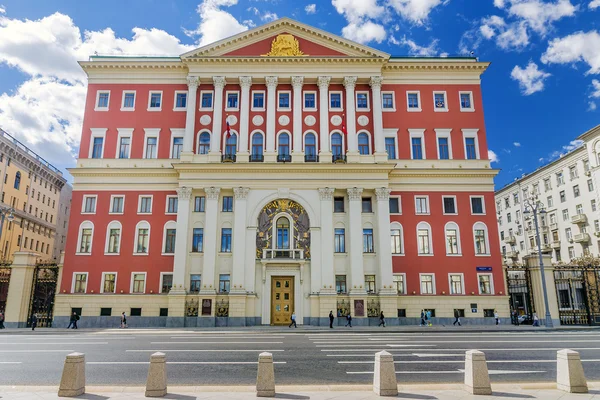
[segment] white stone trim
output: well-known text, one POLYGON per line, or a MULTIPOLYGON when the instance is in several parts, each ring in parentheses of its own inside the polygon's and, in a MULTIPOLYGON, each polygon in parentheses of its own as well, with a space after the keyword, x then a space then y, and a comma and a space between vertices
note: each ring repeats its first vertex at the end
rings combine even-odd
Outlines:
POLYGON ((110 100, 111 96, 110 95, 111 91, 109 90, 98 90, 96 93, 96 98, 94 106, 94 111, 109 111, 110 104, 110 100), (100 107, 98 106, 100 95, 101 94, 106 94, 104 93, 108 93, 108 97, 107 106, 105 107, 100 107))
POLYGON ((250 98, 251 106, 251 111, 256 112, 264 112, 266 109, 266 91, 264 90, 253 90, 252 89, 250 98), (263 107, 254 107, 254 94, 256 93, 262 93, 263 95, 263 107))
POLYGON ((479 147, 478 137, 478 133, 479 129, 462 129, 463 137, 463 146, 465 153, 465 159, 467 159, 466 140, 468 138, 474 138, 475 140, 476 159, 481 159, 479 147))
POLYGON ((195 154, 200 155, 207 156, 210 151, 212 136, 212 134, 210 130, 206 128, 202 128, 204 129, 200 129, 197 133, 195 154), (208 152, 203 154, 199 153, 200 137, 203 133, 208 133, 209 137, 209 142, 208 146, 209 146, 208 152))
POLYGON ((402 196, 400 195, 390 195, 389 197, 390 199, 395 198, 393 199, 398 199, 398 203, 399 211, 398 213, 392 213, 390 210, 390 214, 393 215, 402 215, 402 199, 401 201, 402 196))
MULTIPOLYGON (((94 240, 94 232, 95 228, 93 222, 86 220, 81 223, 78 230, 78 237, 77 242, 76 255, 90 256, 92 253, 94 240), (92 232, 90 244, 90 251, 86 253, 82 253, 80 252, 82 237, 82 233, 83 229, 87 229, 90 228, 91 226, 92 232)), ((31 239, 33 243, 33 238, 31 238, 31 239)))
POLYGON ((87 293, 87 289, 89 282, 89 273, 87 272, 73 272, 72 278, 71 293, 74 294, 75 294, 76 275, 86 275, 86 282, 85 289, 83 293, 87 293))
POLYGON ((407 90, 406 92, 407 112, 421 112, 422 110, 422 104, 421 100, 420 91, 416 90, 407 90), (417 94, 418 102, 418 108, 410 108, 409 105, 409 94, 417 94))
POLYGON ((117 287, 118 276, 118 272, 113 272, 107 271, 109 272, 102 272, 101 278, 100 287, 99 293, 103 294, 108 293, 116 293, 117 287), (105 292, 104 289, 105 275, 107 275, 108 274, 113 274, 115 275, 114 288, 114 292, 105 292))
POLYGON ((460 233, 460 227, 456 222, 452 221, 448 221, 444 226, 444 232, 446 256, 454 257, 458 256, 462 256, 461 240, 460 233), (448 244, 447 231, 448 229, 452 229, 456 230, 457 246, 457 253, 449 253, 448 250, 448 244))
POLYGON ((189 94, 187 90, 178 90, 174 91, 174 98, 173 103, 174 101, 173 107, 173 111, 179 112, 180 111, 187 111, 187 104, 189 100, 189 94), (177 107, 177 95, 179 94, 186 94, 186 106, 184 107, 177 107))
POLYGON ((470 195, 469 198, 469 205, 471 213, 471 215, 486 215, 486 211, 485 198, 483 195, 470 195), (470 200, 474 198, 480 198, 482 201, 482 209, 483 213, 473 213, 472 200, 470 200))
POLYGON ((458 207, 457 196, 455 195, 442 195, 442 211, 443 215, 458 215, 458 207), (454 200, 454 204, 455 212, 453 213, 446 213, 446 212, 444 208, 444 199, 446 198, 453 198, 454 200))
POLYGON ((422 154, 422 160, 426 160, 427 159, 426 152, 426 148, 425 139, 424 135, 425 129, 408 129, 409 133, 409 145, 411 157, 412 160, 414 160, 413 148, 412 141, 413 138, 420 138, 421 140, 422 154))
POLYGON ((448 294, 452 296, 463 295, 467 294, 466 293, 465 282, 464 277, 464 273, 457 273, 452 272, 448 273, 448 294), (453 275, 462 277, 461 278, 461 286, 462 292, 460 293, 452 293, 452 285, 451 276, 454 276, 453 275))
POLYGON ((433 248, 432 233, 432 229, 430 224, 424 221, 422 221, 417 224, 416 228, 417 252, 418 256, 433 256, 434 254, 433 248), (429 253, 422 253, 420 252, 418 236, 418 232, 420 229, 424 229, 428 230, 429 253))
POLYGON ((435 273, 419 273, 419 294, 422 295, 436 295, 437 293, 436 282, 436 278, 435 273), (432 276, 432 293, 422 293, 422 277, 425 276, 430 276, 428 275, 432 276))
POLYGON ((445 91, 433 91, 432 95, 433 99, 433 104, 434 112, 447 112, 449 111, 448 100, 447 92, 445 91), (442 108, 437 108, 435 102, 435 95, 437 94, 443 94, 444 98, 444 107, 442 108))
POLYGON ((292 111, 293 106, 292 103, 293 103, 292 92, 291 90, 277 90, 276 95, 276 110, 282 112, 287 112, 292 111), (282 94, 288 94, 289 98, 289 107, 280 107, 280 95, 282 94))
POLYGON ((338 135, 339 133, 342 138, 342 144, 341 142, 342 148, 342 153, 340 154, 345 155, 346 153, 346 140, 344 140, 344 135, 342 131, 338 129, 335 129, 331 131, 329 135, 329 147, 332 153, 333 153, 332 140, 332 136, 337 133, 338 135))
MULTIPOLYGON (((178 196, 176 195, 166 195, 165 206, 165 215, 177 215, 177 212, 168 212, 169 203, 169 199, 176 198, 174 199, 178 199, 178 196)), ((179 207, 179 204, 178 205, 179 207)))
POLYGON ((130 289, 129 294, 144 294, 146 293, 147 281, 147 272, 131 272, 130 283, 130 289), (134 275, 138 275, 139 274, 144 275, 144 288, 142 292, 138 292, 134 293, 133 291, 134 283, 134 275))
POLYGON ((459 99, 460 112, 475 112, 474 103, 473 92, 471 91, 459 91, 458 97, 459 99), (469 94, 470 96, 470 101, 471 107, 469 108, 463 108, 462 106, 461 95, 464 94, 469 94))
POLYGON ((137 223, 135 229, 134 236, 133 255, 142 255, 146 256, 149 255, 150 251, 151 228, 151 226, 147 221, 143 220, 137 223), (140 253, 137 252, 137 248, 139 229, 144 228, 147 226, 148 228, 148 251, 144 253, 138 252, 140 253))
POLYGON ((152 112, 162 111, 162 109, 164 101, 163 91, 161 90, 150 90, 148 96, 148 98, 147 111, 152 112), (152 94, 156 94, 159 93, 161 97, 160 100, 160 107, 151 107, 151 104, 152 94))
POLYGON ((319 139, 317 134, 316 131, 312 130, 313 129, 308 129, 303 133, 302 142, 302 151, 306 153, 305 147, 306 149, 306 136, 309 134, 313 134, 315 138, 315 155, 319 155, 319 139))
POLYGON ((447 138, 448 140, 448 151, 449 159, 452 160, 453 158, 451 134, 452 129, 443 129, 437 128, 433 130, 436 132, 436 143, 437 157, 439 161, 440 159, 440 152, 439 139, 442 138, 447 138))
POLYGON ((394 112, 397 110, 397 106, 395 96, 395 91, 391 90, 387 90, 389 91, 382 91, 381 94, 382 112, 394 112), (391 108, 385 108, 384 105, 384 94, 390 94, 392 95, 393 107, 391 108))
POLYGON ((316 112, 318 109, 318 104, 319 106, 318 99, 318 91, 314 90, 305 90, 307 91, 303 91, 302 98, 302 107, 303 111, 308 112, 316 112), (305 98, 306 94, 313 94, 315 97, 315 107, 306 107, 306 105, 305 98))
POLYGON ((370 112, 371 110, 371 106, 370 91, 366 90, 362 90, 358 91, 355 91, 355 108, 357 113, 360 112, 370 112), (358 94, 366 94, 367 102, 367 108, 359 108, 358 105, 358 94))
POLYGON ((240 107, 240 100, 241 102, 240 95, 240 91, 238 90, 227 90, 229 91, 225 91, 224 101, 225 111, 239 111, 240 107), (237 96, 237 107, 230 107, 228 106, 228 102, 229 94, 236 94, 237 96))
POLYGON ((415 215, 430 215, 431 213, 431 211, 429 199, 429 195, 422 195, 416 194, 418 195, 414 195, 415 215), (424 213, 418 213, 417 210, 417 199, 420 198, 425 198, 426 200, 426 205, 427 211, 424 213))
MULTIPOLYGON (((170 220, 165 223, 163 227, 163 235, 161 251, 161 255, 164 256, 173 256, 175 253, 175 248, 173 248, 173 252, 169 253, 165 252, 166 240, 166 234, 168 229, 176 229, 176 221, 172 220, 170 220)), ((181 239, 185 241, 186 238, 181 239)), ((177 230, 176 233, 177 235, 177 230)))
POLYGON ((120 156, 120 143, 122 138, 128 138, 130 139, 129 150, 127 155, 127 159, 131 159, 131 150, 133 146, 133 134, 134 128, 117 128, 118 133, 116 147, 116 152, 115 157, 116 159, 120 159, 119 154, 120 156))
POLYGON ((213 111, 215 97, 214 90, 202 90, 200 91, 199 102, 199 111, 213 111), (205 94, 206 93, 210 93, 211 95, 211 107, 202 107, 202 102, 203 94, 205 94))
POLYGON ((398 159, 399 155, 398 142, 398 129, 394 128, 385 128, 384 130, 383 128, 384 140, 384 147, 385 145, 385 138, 393 138, 394 140, 395 148, 395 152, 396 158, 393 159, 398 159))
POLYGON ((361 130, 360 130, 356 133, 357 141, 357 148, 359 148, 358 143, 359 143, 358 138, 360 134, 364 133, 367 135, 368 139, 368 153, 365 155, 373 155, 374 151, 373 150, 373 145, 372 136, 370 132, 364 129, 361 130))
POLYGON ((159 294, 169 294, 167 293, 162 293, 163 279, 165 274, 166 275, 170 275, 174 277, 174 272, 162 271, 164 272, 160 272, 159 284, 158 289, 156 293, 159 294))
POLYGON ((331 111, 338 112, 343 112, 344 110, 344 95, 343 91, 329 91, 328 94, 328 108, 331 113, 331 111), (334 94, 340 94, 340 107, 338 108, 333 108, 331 105, 331 95, 334 94))
POLYGON ((135 111, 135 105, 137 98, 136 90, 123 90, 122 94, 122 98, 120 111, 130 112, 131 111, 135 111), (134 97, 134 103, 133 107, 125 107, 125 100, 126 94, 130 94, 133 93, 134 97))
POLYGON ((493 295, 495 294, 494 281, 493 273, 489 272, 485 273, 477 273, 477 282, 478 294, 484 296, 493 295), (482 276, 489 276, 490 278, 490 293, 488 294, 481 293, 481 288, 479 282, 479 277, 482 276))
POLYGON ((292 139, 292 134, 289 130, 285 129, 283 129, 276 133, 276 153, 279 154, 279 149, 280 145, 279 140, 280 135, 285 134, 287 134, 289 139, 288 142, 288 154, 291 155, 292 153, 292 144, 293 146, 292 139))
POLYGON ((124 214, 125 204, 125 198, 126 198, 125 194, 112 194, 110 198, 109 209, 108 215, 122 215, 124 214), (123 211, 121 212, 113 212, 113 200, 118 197, 122 197, 123 199, 123 211))
POLYGON ((102 145, 102 149, 100 159, 104 158, 104 153, 106 142, 106 136, 107 128, 92 128, 90 129, 91 133, 89 147, 88 158, 92 160, 94 142, 94 138, 102 138, 103 140, 102 145))
POLYGON ((109 222, 106 229, 105 244, 104 251, 104 255, 111 256, 120 255, 121 249, 122 235, 123 231, 121 222, 116 220, 112 220, 114 221, 109 222), (119 228, 119 232, 118 251, 115 253, 109 253, 110 235, 110 230, 113 229, 119 228))
POLYGON ((159 152, 160 146, 159 148, 160 140, 160 128, 144 128, 145 136, 144 134, 143 150, 143 154, 142 158, 147 160, 146 154, 147 146, 147 142, 148 138, 152 138, 155 137, 157 138, 156 151, 156 157, 150 159, 158 159, 159 157, 159 152))
POLYGON ((84 215, 91 215, 96 214, 97 207, 98 197, 97 195, 83 195, 82 197, 82 201, 81 214, 84 215), (85 210, 86 200, 89 198, 93 198, 95 199, 94 204, 94 210, 90 212, 86 212, 85 210))
POLYGON ((153 201, 153 195, 151 194, 139 194, 138 197, 137 214, 140 215, 148 215, 152 214, 154 204, 153 201), (151 211, 149 212, 141 212, 141 198, 151 197, 151 211))
POLYGON ((396 221, 395 221, 390 224, 390 237, 391 235, 391 230, 400 230, 400 238, 401 252, 399 253, 392 253, 392 256, 403 256, 406 254, 404 238, 404 232, 402 224, 396 221))
POLYGON ((487 226, 483 221, 478 221, 474 223, 472 230, 474 253, 476 257, 491 257, 491 250, 489 240, 489 231, 487 226), (475 230, 483 228, 485 236, 486 253, 477 254, 475 235, 475 230))
MULTIPOLYGON (((171 128, 170 148, 169 157, 171 159, 177 159, 173 157, 174 143, 174 139, 177 138, 184 138, 185 136, 185 129, 179 128, 171 128)), ((182 153, 183 151, 183 146, 182 148, 182 153)))

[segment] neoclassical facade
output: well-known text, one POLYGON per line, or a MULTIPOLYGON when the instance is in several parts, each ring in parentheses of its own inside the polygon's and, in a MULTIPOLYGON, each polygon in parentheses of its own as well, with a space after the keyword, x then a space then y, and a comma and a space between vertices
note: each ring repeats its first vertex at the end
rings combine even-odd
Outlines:
POLYGON ((422 309, 429 309, 436 318, 452 318, 455 310, 475 323, 489 323, 495 309, 506 315, 508 310, 496 224, 493 179, 497 172, 489 166, 479 78, 489 65, 472 58, 399 58, 285 18, 173 58, 95 57, 81 64, 89 81, 79 160, 71 172, 74 178, 73 205, 59 294, 56 298, 55 320, 65 320, 74 309, 82 312, 82 326, 111 326, 123 311, 139 326, 287 325, 294 311, 300 324, 325 325, 330 310, 342 317, 351 312, 357 324, 366 324, 382 311, 393 324, 415 323, 422 309))

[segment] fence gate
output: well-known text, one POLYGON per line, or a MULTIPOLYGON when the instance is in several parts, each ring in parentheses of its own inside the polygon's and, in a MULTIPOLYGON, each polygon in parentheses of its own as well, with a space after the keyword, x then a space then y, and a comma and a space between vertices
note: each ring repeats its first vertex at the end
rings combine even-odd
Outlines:
POLYGON ((6 309, 6 305, 8 294, 9 282, 10 284, 11 268, 5 265, 0 265, 0 312, 4 312, 6 309))
POLYGON ((507 288, 509 297, 509 302, 511 310, 517 310, 518 315, 523 315, 528 317, 525 323, 532 323, 535 310, 535 306, 532 287, 530 270, 526 267, 508 267, 506 270, 507 288))
POLYGON ((561 325, 600 325, 600 303, 599 299, 600 285, 600 267, 589 266, 585 267, 581 266, 568 266, 564 267, 555 267, 554 274, 559 312, 559 316, 561 325))
POLYGON ((29 310, 27 326, 31 327, 31 322, 30 318, 33 314, 37 314, 38 327, 52 327, 54 301, 59 270, 56 264, 52 263, 46 264, 38 264, 36 267, 32 287, 31 298, 29 310))

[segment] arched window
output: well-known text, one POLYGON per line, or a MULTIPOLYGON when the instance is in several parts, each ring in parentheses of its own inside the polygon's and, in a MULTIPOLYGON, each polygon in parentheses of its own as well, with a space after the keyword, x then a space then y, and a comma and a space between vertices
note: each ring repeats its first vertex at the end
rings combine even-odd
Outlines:
POLYGON ((475 250, 475 255, 490 255, 490 248, 489 243, 487 226, 482 222, 476 222, 473 227, 474 242, 475 250))
POLYGON ((393 255, 404 254, 403 233, 402 225, 396 222, 392 223, 390 228, 391 240, 391 250, 393 255))
POLYGON ((164 225, 163 240, 163 254, 175 254, 176 230, 176 221, 169 221, 164 225))
POLYGON ((276 249, 290 249, 290 222, 288 218, 282 216, 277 220, 276 225, 276 249))
POLYGON ((149 252, 150 225, 145 221, 140 221, 136 226, 135 236, 134 251, 137 254, 148 254, 149 252))
POLYGON ((281 156, 286 157, 290 155, 290 148, 289 135, 286 133, 281 133, 278 137, 278 154, 281 158, 281 156))
POLYGON ((16 174, 15 178, 14 187, 15 189, 19 190, 21 181, 21 175, 20 171, 17 171, 16 174))
POLYGON ((233 133, 227 138, 226 139, 225 154, 228 155, 235 155, 237 150, 237 134, 233 133))
POLYGON ((204 132, 199 135, 198 144, 198 154, 208 154, 210 150, 210 135, 208 132, 204 132))
POLYGON ((251 155, 252 161, 263 161, 263 136, 262 134, 257 132, 252 135, 252 142, 251 155))
POLYGON ((369 147, 369 136, 365 133, 363 132, 358 135, 358 149, 360 154, 363 155, 368 155, 370 154, 369 147))
POLYGON ((312 133, 307 133, 305 136, 305 144, 304 148, 306 161, 316 161, 317 150, 316 149, 316 138, 314 134, 312 133))
POLYGON ((448 255, 460 255, 461 253, 460 239, 459 228, 457 224, 453 222, 448 222, 445 226, 446 253, 448 255))
POLYGON ((120 252, 120 246, 122 227, 120 221, 113 221, 108 224, 107 229, 105 251, 106 254, 114 255, 118 255, 120 252))
POLYGON ((424 222, 420 222, 417 226, 417 233, 418 255, 433 255, 433 252, 431 236, 431 227, 428 223, 424 222))
POLYGON ((338 133, 334 133, 331 137, 331 146, 332 154, 335 156, 339 156, 343 154, 343 140, 342 135, 338 133))
MULTIPOLYGON (((81 222, 79 229, 77 252, 79 254, 86 254, 90 255, 92 251, 93 236, 94 226, 92 222, 88 221, 81 222)), ((33 245, 33 239, 32 242, 33 245)))

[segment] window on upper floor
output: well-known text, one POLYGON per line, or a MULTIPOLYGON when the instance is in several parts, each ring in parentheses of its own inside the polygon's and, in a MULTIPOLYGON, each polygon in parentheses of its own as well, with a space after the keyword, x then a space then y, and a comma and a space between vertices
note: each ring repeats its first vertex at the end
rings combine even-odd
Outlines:
POLYGON ((484 199, 482 196, 471 196, 471 210, 472 214, 485 214, 485 210, 484 199))
POLYGON ((238 92, 227 92, 226 103, 226 109, 233 110, 237 110, 239 104, 238 99, 239 101, 239 96, 238 92))
POLYGON ((342 109, 342 93, 340 92, 330 92, 329 96, 330 98, 330 109, 342 109))
POLYGON ((371 197, 363 197, 362 200, 362 213, 371 213, 373 212, 372 207, 372 202, 371 197))
POLYGON ((395 109, 394 92, 382 92, 382 107, 383 111, 391 111, 395 109))
POLYGON ((427 196, 416 196, 415 199, 415 213, 418 214, 429 214, 429 200, 427 196))
POLYGON ((139 200, 138 213, 143 214, 151 214, 152 212, 152 196, 140 196, 139 200))
POLYGON ((113 214, 122 214, 124 209, 124 196, 116 196, 116 195, 111 197, 111 204, 110 213, 113 214))
POLYGON ((475 138, 469 137, 471 138, 465 138, 465 142, 466 156, 467 159, 477 159, 475 138))
POLYGON ((187 92, 175 92, 175 100, 174 109, 177 110, 185 110, 187 106, 187 92))
POLYGON ((222 211, 225 212, 233 212, 233 196, 223 196, 222 205, 222 211))
POLYGON ((119 142, 119 150, 118 157, 122 159, 126 159, 130 157, 131 137, 127 136, 128 137, 123 136, 125 137, 120 137, 119 142))
POLYGON ((224 253, 230 253, 231 251, 232 233, 232 229, 230 228, 222 228, 221 233, 221 252, 224 253))
POLYGON ((433 97, 434 95, 434 110, 437 111, 447 111, 448 107, 446 99, 446 92, 434 92, 433 97))
POLYGON ((587 182, 588 191, 591 192, 595 191, 594 190, 593 182, 592 179, 588 179, 587 182))
POLYGON ((203 228, 194 228, 193 230, 192 247, 192 252, 196 252, 199 253, 203 252, 203 228))
POLYGON ((145 158, 148 159, 156 159, 157 157, 158 143, 158 137, 153 136, 153 137, 148 136, 150 137, 146 137, 145 152, 145 158))
POLYGON ((421 111, 420 98, 420 93, 418 92, 407 92, 407 107, 408 111, 421 111))
POLYGON ((133 111, 135 108, 135 100, 136 92, 134 91, 124 91, 123 94, 122 104, 121 111, 133 111))
POLYGON ((209 110, 213 108, 213 92, 211 91, 202 91, 201 93, 200 106, 201 109, 209 110))
POLYGON ((447 137, 439 137, 438 139, 438 143, 439 159, 442 160, 446 160, 450 159, 449 150, 449 138, 447 137))
POLYGON ((210 149, 210 133, 206 132, 204 132, 199 135, 198 142, 198 154, 200 154, 205 155, 209 153, 210 149))
POLYGON ((82 213, 88 214, 92 214, 96 213, 96 206, 97 196, 93 195, 94 196, 83 196, 83 206, 82 213))
POLYGON ((422 142, 422 138, 418 137, 411 138, 412 159, 423 159, 422 142))
POLYGON ((461 111, 473 111, 474 109, 473 105, 472 92, 459 92, 460 101, 460 105, 461 111))
POLYGON ((345 229, 343 228, 335 228, 334 233, 334 252, 337 253, 344 253, 346 252, 345 245, 345 229))
POLYGON ((397 158, 396 153, 396 141, 394 137, 386 137, 385 139, 385 143, 386 151, 388 159, 395 159, 397 158))
POLYGON ((365 228, 364 230, 363 228, 363 253, 374 253, 374 244, 373 233, 373 229, 369 228, 365 228))
POLYGON ((150 92, 149 99, 148 109, 152 111, 156 111, 161 110, 162 106, 162 92, 158 91, 154 92, 150 92))
POLYGON ((344 197, 334 197, 334 213, 344 213, 344 197))
POLYGON ((454 196, 444 196, 442 197, 443 203, 443 213, 446 214, 457 214, 456 201, 456 197, 454 196))
POLYGON ((278 110, 287 110, 291 109, 291 105, 290 98, 291 95, 289 91, 285 91, 285 92, 280 91, 278 94, 278 110))
POLYGON ((180 158, 183 147, 183 137, 179 136, 177 136, 172 138, 172 142, 171 157, 173 159, 178 159, 180 158))
POLYGON ((564 184, 564 177, 562 172, 557 172, 556 175, 557 186, 560 186, 564 184))
POLYGON ((20 188, 21 179, 21 175, 20 171, 17 171, 15 175, 14 188, 14 189, 19 190, 20 188))
POLYGON ((166 213, 169 214, 176 214, 178 210, 178 197, 176 196, 167 196, 167 204, 166 213))
POLYGON ((368 110, 369 108, 369 101, 368 92, 357 92, 356 95, 356 109, 359 110, 368 110))
POLYGON ((196 196, 194 200, 194 212, 205 212, 205 196, 196 196))
POLYGON ((108 111, 109 107, 109 105, 110 91, 98 91, 97 94, 97 100, 95 110, 98 111, 108 111))
POLYGON ((316 108, 316 92, 304 92, 304 109, 307 110, 315 110, 316 108))
POLYGON ((389 200, 389 210, 390 214, 401 214, 400 202, 400 198, 398 197, 390 197, 389 200))
POLYGON ((92 145, 92 151, 91 158, 97 159, 102 158, 103 152, 103 144, 104 138, 102 137, 93 137, 92 140, 93 140, 92 145))
POLYGON ((572 180, 574 180, 578 178, 578 171, 576 166, 571 166, 570 168, 569 166, 570 178, 572 180))
POLYGON ((580 192, 579 185, 575 185, 574 187, 573 185, 573 189, 574 197, 576 198, 580 196, 580 192))
POLYGON ((370 155, 369 136, 364 132, 363 132, 358 134, 358 148, 360 155, 370 155))

